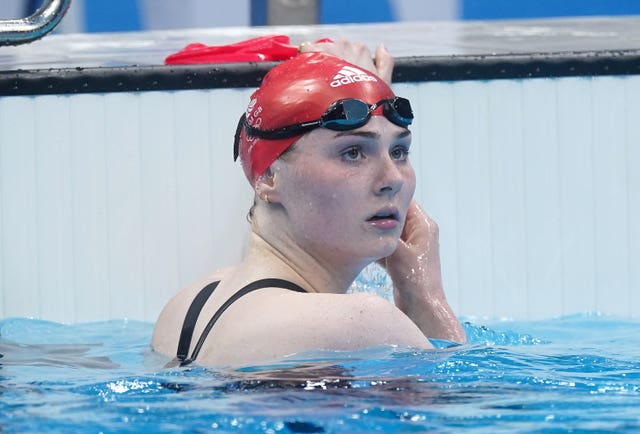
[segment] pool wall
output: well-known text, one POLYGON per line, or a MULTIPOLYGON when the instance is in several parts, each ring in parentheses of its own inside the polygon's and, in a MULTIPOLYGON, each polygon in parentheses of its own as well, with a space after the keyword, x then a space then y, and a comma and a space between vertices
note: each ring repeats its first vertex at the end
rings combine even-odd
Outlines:
POLYGON ((640 270, 635 265, 640 258, 640 123, 640 76, 517 80, 466 81, 450 83, 426 83, 411 87, 411 99, 420 101, 413 159, 420 181, 418 196, 421 202, 440 222, 444 278, 450 299, 460 314, 499 317, 538 318, 588 311, 597 311, 628 317, 640 314, 640 270))
POLYGON ((33 316, 64 321, 84 321, 109 318, 153 319, 171 294, 178 288, 218 267, 231 265, 240 258, 246 235, 246 214, 253 200, 241 171, 232 163, 232 142, 237 114, 242 112, 247 92, 232 89, 212 91, 117 93, 8 97, 0 99, 0 165, 2 245, 2 294, 0 308, 4 316, 33 316))
MULTIPOLYGON (((70 322, 125 318, 153 321, 168 298, 181 287, 240 260, 249 229, 245 218, 253 197, 238 165, 232 162, 232 140, 238 118, 247 103, 252 86, 153 90, 119 89, 118 79, 112 80, 113 89, 91 90, 91 74, 110 75, 110 69, 77 73, 74 91, 51 90, 46 77, 59 75, 57 70, 16 73, 16 80, 3 80, 0 101, 0 317, 23 316, 70 322), (35 74, 45 76, 41 94, 32 87, 10 86, 35 74)), ((640 316, 640 238, 640 74, 637 55, 627 55, 632 71, 597 73, 520 73, 520 61, 511 59, 511 73, 501 74, 499 63, 490 74, 464 74, 464 66, 449 65, 450 75, 440 73, 436 80, 415 78, 416 62, 432 77, 444 63, 431 59, 400 59, 394 91, 411 99, 416 115, 411 158, 419 180, 416 198, 440 224, 444 283, 450 301, 459 315, 534 319, 594 310, 627 318, 640 316)), ((555 68, 556 57, 545 64, 555 68)))

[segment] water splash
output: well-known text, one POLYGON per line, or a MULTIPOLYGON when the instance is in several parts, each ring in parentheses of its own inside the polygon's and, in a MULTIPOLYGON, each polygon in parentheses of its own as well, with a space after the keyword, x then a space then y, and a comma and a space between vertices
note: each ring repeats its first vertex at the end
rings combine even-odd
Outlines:
POLYGON ((394 304, 393 295, 393 285, 391 279, 383 267, 375 263, 372 263, 366 267, 357 277, 347 292, 352 293, 366 292, 375 294, 394 304))

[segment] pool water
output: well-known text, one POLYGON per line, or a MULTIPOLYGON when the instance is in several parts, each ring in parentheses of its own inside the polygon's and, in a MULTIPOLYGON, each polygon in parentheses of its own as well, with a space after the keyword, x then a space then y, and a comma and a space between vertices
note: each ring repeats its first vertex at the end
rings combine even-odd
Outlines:
POLYGON ((376 348, 354 352, 314 352, 274 363, 240 370, 189 368, 163 369, 167 359, 149 351, 152 323, 117 321, 70 325, 21 318, 0 320, 0 431, 26 433, 49 432, 256 432, 260 433, 455 432, 489 433, 538 432, 640 432, 640 323, 596 314, 584 314, 537 322, 471 320, 465 324, 470 343, 455 347, 439 341, 440 351, 415 351, 405 348, 376 348))

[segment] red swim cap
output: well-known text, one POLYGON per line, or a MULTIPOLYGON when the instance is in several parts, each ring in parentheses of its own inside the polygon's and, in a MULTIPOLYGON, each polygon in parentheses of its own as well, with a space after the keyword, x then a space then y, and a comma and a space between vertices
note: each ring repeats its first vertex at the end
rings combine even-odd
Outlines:
MULTIPOLYGON (((359 99, 369 104, 374 104, 383 99, 391 98, 395 95, 386 83, 374 74, 335 56, 325 53, 310 52, 301 54, 275 67, 265 76, 259 89, 254 92, 246 112, 246 118, 249 125, 264 130, 276 129, 288 125, 317 119, 321 117, 332 103, 340 99, 351 98, 359 99)), ((239 139, 239 153, 244 171, 249 181, 253 185, 258 177, 265 172, 274 161, 302 135, 285 139, 271 140, 247 136, 242 128, 239 139)))

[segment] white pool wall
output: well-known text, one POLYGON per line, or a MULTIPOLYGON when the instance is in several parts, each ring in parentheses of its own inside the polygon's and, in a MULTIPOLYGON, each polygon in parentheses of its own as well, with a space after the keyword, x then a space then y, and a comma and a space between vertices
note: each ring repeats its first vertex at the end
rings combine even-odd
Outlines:
POLYGON ((241 256, 246 236, 245 216, 251 204, 252 196, 240 170, 232 162, 232 139, 238 114, 242 112, 246 91, 233 90, 95 94, 0 98, 0 214, 2 255, 0 308, 3 316, 29 316, 71 322, 118 318, 153 320, 169 297, 180 287, 220 266, 230 266, 241 256))
MULTIPOLYGON (((23 316, 66 322, 76 322, 120 318, 154 321, 165 301, 180 288, 240 260, 249 228, 245 218, 253 197, 238 164, 232 162, 232 141, 236 123, 253 89, 217 89, 213 90, 0 97, 0 317, 23 316)), ((634 266, 640 258, 640 123, 640 76, 409 83, 393 85, 398 94, 411 98, 417 116, 411 157, 419 180, 416 198, 440 224, 444 284, 450 301, 458 315, 536 319, 592 311, 626 317, 640 316, 640 271, 634 266)))
POLYGON ((423 204, 440 222, 444 279, 449 297, 457 312, 467 315, 537 319, 589 311, 595 311, 626 317, 637 317, 640 313, 640 270, 636 265, 640 259, 640 102, 640 76, 478 81, 447 83, 427 83, 408 87, 416 93, 410 97, 418 102, 419 117, 412 157, 421 183, 417 194, 423 204))

